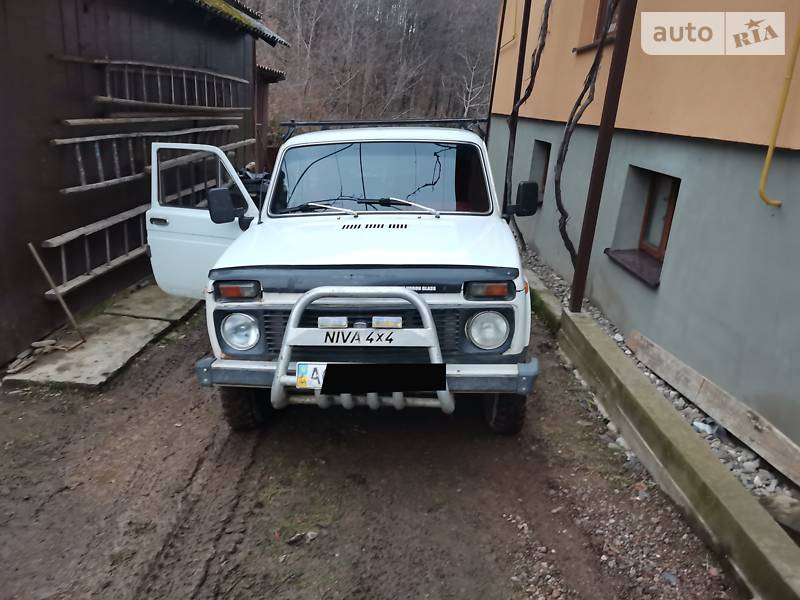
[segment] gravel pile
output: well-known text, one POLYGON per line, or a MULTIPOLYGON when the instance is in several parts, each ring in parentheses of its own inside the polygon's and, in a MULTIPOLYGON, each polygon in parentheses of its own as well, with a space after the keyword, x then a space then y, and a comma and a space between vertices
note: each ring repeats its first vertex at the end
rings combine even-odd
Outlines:
MULTIPOLYGON (((584 311, 590 314, 623 351, 651 381, 656 387, 673 405, 693 428, 710 446, 711 450, 742 484, 756 496, 785 496, 800 498, 800 491, 791 483, 751 450, 731 435, 727 431, 639 361, 624 342, 624 337, 617 327, 606 318, 599 309, 585 298, 582 306, 584 311)), ((536 274, 565 307, 568 306, 570 288, 568 283, 553 271, 539 256, 532 252, 528 252, 526 259, 527 266, 536 274)), ((624 440, 620 438, 609 442, 609 447, 625 452, 630 460, 631 452, 624 444, 624 440)))
POLYGON ((603 571, 609 575, 626 579, 627 585, 622 597, 659 599, 678 598, 724 599, 738 596, 721 577, 721 569, 712 556, 708 555, 705 562, 697 562, 702 544, 666 498, 658 493, 654 482, 647 478, 636 482, 621 494, 619 489, 599 494, 597 489, 577 484, 564 485, 549 492, 563 500, 576 524, 584 531, 599 555, 603 571), (635 510, 630 504, 649 504, 647 512, 635 510))
POLYGON ((525 592, 527 598, 534 600, 540 600, 560 598, 577 598, 576 592, 568 587, 564 582, 562 576, 555 563, 555 550, 549 549, 534 538, 532 528, 520 515, 503 514, 503 518, 511 524, 516 527, 520 546, 513 559, 514 573, 510 579, 525 592))

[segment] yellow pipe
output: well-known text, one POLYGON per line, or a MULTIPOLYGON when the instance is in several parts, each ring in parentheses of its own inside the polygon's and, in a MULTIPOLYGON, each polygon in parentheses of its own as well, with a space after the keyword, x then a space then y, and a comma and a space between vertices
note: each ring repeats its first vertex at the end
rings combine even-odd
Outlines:
POLYGON ((777 140, 791 85, 795 66, 800 48, 800 26, 798 26, 792 48, 786 75, 784 81, 777 113, 772 132, 771 140, 765 160, 761 175, 759 187, 759 194, 762 200, 769 206, 778 207, 782 206, 783 202, 776 199, 769 198, 766 193, 766 187, 768 176, 776 145, 777 140))

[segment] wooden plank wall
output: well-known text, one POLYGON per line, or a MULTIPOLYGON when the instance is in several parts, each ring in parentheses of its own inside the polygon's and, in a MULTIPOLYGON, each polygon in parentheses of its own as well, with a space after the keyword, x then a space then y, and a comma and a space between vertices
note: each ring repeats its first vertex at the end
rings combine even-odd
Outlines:
POLYGON ((754 451, 797 485, 800 485, 800 448, 789 439, 777 426, 718 386, 637 331, 633 331, 624 341, 642 363, 754 451))
MULTIPOLYGON (((107 109, 92 102, 91 97, 102 92, 101 70, 90 66, 59 61, 53 57, 65 55, 145 61, 208 69, 254 81, 254 38, 186 3, 170 3, 159 0, 0 0, 0 72, 3 90, 0 96, 0 139, 4 150, 0 156, 0 327, 0 365, 29 344, 65 321, 59 307, 43 298, 47 285, 26 249, 26 243, 40 241, 142 204, 149 201, 149 181, 142 180, 111 189, 64 196, 57 191, 75 180, 74 156, 48 145, 49 139, 109 132, 62 125, 61 119, 102 117, 107 109)), ((147 259, 134 262, 67 298, 75 309, 89 306, 149 273, 147 259)), ((236 133, 237 140, 253 136, 253 113, 249 110, 236 133)), ((52 272, 58 273, 57 264, 50 264, 52 272)), ((175 126, 168 122, 160 127, 167 129, 175 126)))

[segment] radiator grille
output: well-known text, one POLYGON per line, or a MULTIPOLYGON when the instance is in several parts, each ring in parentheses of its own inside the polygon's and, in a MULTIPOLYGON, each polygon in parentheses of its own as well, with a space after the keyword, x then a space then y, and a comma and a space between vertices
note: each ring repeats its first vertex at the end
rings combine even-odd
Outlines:
MULTIPOLYGON (((293 350, 292 360, 331 362, 363 361, 368 354, 370 362, 429 362, 427 348, 381 348, 379 353, 362 347, 300 347, 293 350)), ((421 318, 416 310, 407 308, 381 308, 361 309, 331 308, 306 310, 301 319, 300 326, 306 328, 316 328, 318 316, 347 316, 350 324, 362 320, 370 327, 372 316, 402 316, 404 328, 422 328, 421 318)), ((444 360, 460 351, 464 338, 465 311, 456 309, 439 309, 432 312, 444 360)), ((273 360, 277 358, 290 313, 289 309, 263 312, 266 360, 273 360)))

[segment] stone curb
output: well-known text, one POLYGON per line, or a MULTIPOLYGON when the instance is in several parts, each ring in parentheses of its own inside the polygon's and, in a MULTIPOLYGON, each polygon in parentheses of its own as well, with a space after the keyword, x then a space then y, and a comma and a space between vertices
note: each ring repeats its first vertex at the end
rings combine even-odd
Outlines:
POLYGON ((525 268, 524 274, 529 283, 531 298, 532 310, 544 323, 549 330, 554 334, 558 332, 560 324, 562 308, 561 304, 557 298, 544 284, 538 276, 529 269, 525 268))
POLYGON ((658 483, 708 534, 711 542, 731 563, 754 593, 762 599, 800 599, 800 549, 762 507, 721 464, 703 441, 589 315, 563 311, 559 341, 564 351, 580 370, 630 445, 658 483))

